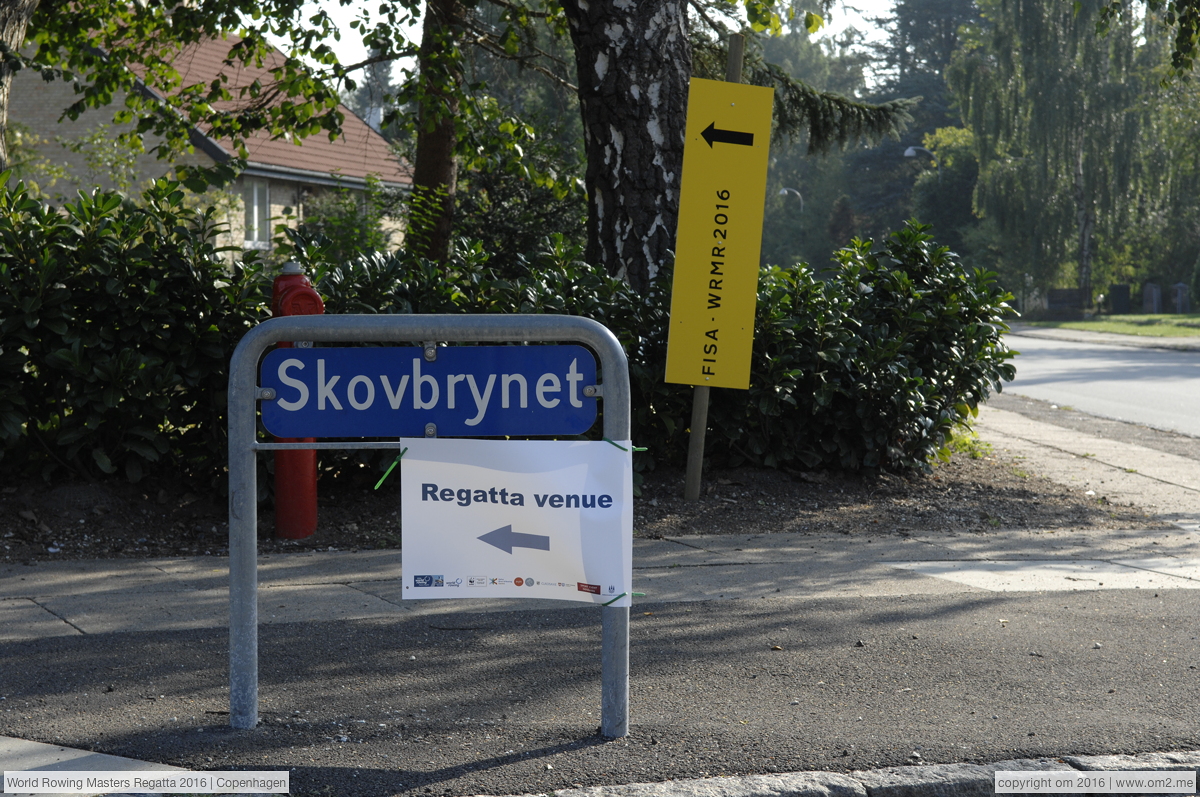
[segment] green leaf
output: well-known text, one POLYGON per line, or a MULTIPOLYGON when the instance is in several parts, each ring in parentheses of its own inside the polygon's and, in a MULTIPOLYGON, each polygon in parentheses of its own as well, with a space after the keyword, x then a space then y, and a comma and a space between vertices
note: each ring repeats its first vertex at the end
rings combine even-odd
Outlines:
POLYGON ((116 472, 116 468, 112 463, 108 456, 102 448, 93 448, 91 452, 93 460, 102 471, 107 474, 111 474, 116 472))

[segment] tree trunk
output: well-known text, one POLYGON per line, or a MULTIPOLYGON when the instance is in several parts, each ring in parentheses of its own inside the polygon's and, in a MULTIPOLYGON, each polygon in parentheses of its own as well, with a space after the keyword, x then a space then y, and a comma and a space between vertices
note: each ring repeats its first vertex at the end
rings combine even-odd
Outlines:
POLYGON ((1095 214, 1092 202, 1085 186, 1083 156, 1081 149, 1076 158, 1074 181, 1074 194, 1078 231, 1078 284, 1082 308, 1086 309, 1091 303, 1092 242, 1095 223, 1095 214))
POLYGON ((24 42, 28 24, 38 6, 38 0, 0 0, 0 173, 9 168, 9 156, 7 146, 7 121, 12 74, 11 60, 24 42))
POLYGON ((410 215, 410 226, 406 236, 409 250, 440 263, 445 263, 448 258, 452 233, 457 175, 457 143, 456 120, 459 110, 459 91, 463 78, 458 44, 462 31, 466 12, 461 0, 427 0, 423 24, 422 41, 418 55, 420 90, 417 137, 413 178, 413 211, 410 215))
POLYGON ((576 56, 587 163, 586 179, 589 206, 587 259, 645 291, 674 247, 685 129, 686 100, 691 67, 691 50, 687 35, 686 1, 630 2, 626 0, 564 0, 576 56))

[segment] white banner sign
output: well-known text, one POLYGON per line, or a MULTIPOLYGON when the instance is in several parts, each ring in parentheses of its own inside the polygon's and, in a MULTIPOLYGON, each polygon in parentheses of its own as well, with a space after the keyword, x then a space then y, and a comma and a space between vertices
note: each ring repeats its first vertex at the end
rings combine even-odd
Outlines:
POLYGON ((401 440, 408 449, 401 460, 402 538, 405 599, 470 598, 548 598, 629 607, 632 589, 632 482, 631 443, 619 440, 620 448, 608 442, 518 441, 419 438, 401 440))

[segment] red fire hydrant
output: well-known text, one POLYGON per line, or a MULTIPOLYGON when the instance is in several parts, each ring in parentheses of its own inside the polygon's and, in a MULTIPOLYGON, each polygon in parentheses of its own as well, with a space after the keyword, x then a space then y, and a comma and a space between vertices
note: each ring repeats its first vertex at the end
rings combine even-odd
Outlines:
MULTIPOLYGON (((283 450, 275 452, 275 537, 297 539, 311 536, 317 528, 317 450, 283 450)), ((297 262, 287 261, 273 283, 272 317, 296 315, 324 314, 324 303, 297 262)), ((316 438, 276 438, 278 443, 314 442, 316 438)), ((276 345, 281 348, 293 348, 293 342, 281 342, 276 345)))

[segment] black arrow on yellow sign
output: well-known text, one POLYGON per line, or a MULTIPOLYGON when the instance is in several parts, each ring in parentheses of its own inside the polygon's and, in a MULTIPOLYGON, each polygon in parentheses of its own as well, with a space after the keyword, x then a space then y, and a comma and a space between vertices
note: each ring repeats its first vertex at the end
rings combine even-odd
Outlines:
POLYGON ((701 134, 712 149, 714 142, 745 146, 753 146, 754 134, 745 132, 720 129, 716 128, 714 121, 701 134))

